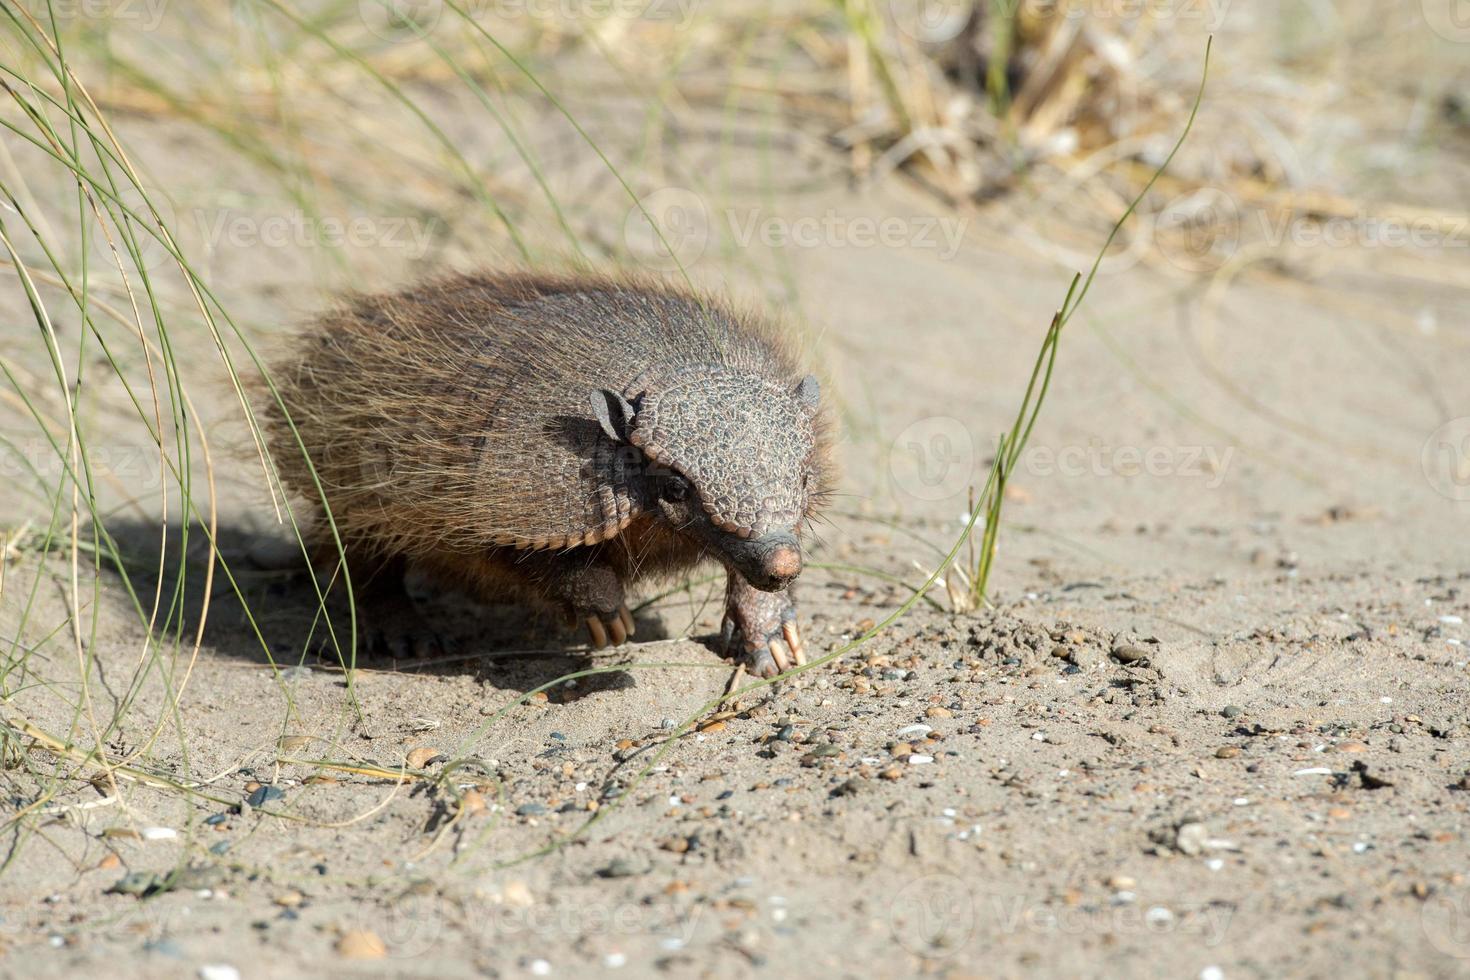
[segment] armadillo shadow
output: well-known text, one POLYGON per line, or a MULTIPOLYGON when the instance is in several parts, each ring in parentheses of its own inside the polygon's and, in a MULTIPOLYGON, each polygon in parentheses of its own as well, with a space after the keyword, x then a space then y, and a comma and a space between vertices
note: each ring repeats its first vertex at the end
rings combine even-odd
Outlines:
MULTIPOLYGON (((129 588, 145 611, 151 610, 156 591, 162 595, 156 630, 191 641, 203 615, 203 653, 220 657, 232 657, 266 666, 341 670, 344 661, 370 669, 475 676, 504 690, 530 691, 577 670, 617 665, 621 652, 600 651, 594 661, 586 647, 586 635, 519 605, 483 605, 461 594, 427 586, 411 588, 415 605, 438 639, 439 646, 419 656, 394 657, 376 648, 370 625, 370 611, 359 607, 355 661, 351 649, 352 621, 344 587, 318 571, 315 576, 296 545, 273 531, 265 532, 246 526, 220 526, 211 577, 209 538, 197 524, 186 535, 176 523, 162 535, 157 524, 116 519, 106 524, 122 566, 108 558, 102 562, 104 601, 100 615, 138 619, 129 588)), ((578 694, 638 686, 632 672, 612 671, 578 679, 578 694)), ((658 637, 658 618, 637 617, 639 637, 658 637)))

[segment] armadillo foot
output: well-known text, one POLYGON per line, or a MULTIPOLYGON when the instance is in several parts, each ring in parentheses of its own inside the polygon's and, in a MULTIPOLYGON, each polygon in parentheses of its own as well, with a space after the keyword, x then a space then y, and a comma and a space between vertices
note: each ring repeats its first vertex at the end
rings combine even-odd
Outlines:
POLYGON ((395 609, 391 613, 373 615, 366 631, 366 650, 373 655, 391 657, 397 659, 410 659, 441 655, 445 652, 445 644, 435 630, 417 613, 402 609, 395 609))
MULTIPOLYGON (((401 558, 367 560, 350 557, 353 587, 356 591, 354 604, 360 652, 370 656, 410 659, 445 654, 450 647, 422 614, 403 586, 407 563, 401 558)), ((333 614, 334 632, 321 635, 317 647, 318 655, 330 659, 346 658, 351 630, 344 609, 333 614)))
POLYGON ((624 603, 611 613, 601 613, 593 612, 585 614, 584 619, 594 649, 601 649, 609 645, 620 645, 635 633, 636 627, 630 611, 624 603))
POLYGON ((770 678, 806 663, 805 652, 796 619, 795 607, 787 591, 763 592, 755 589, 733 573, 727 591, 727 606, 722 628, 723 648, 726 655, 739 654, 749 673, 762 678, 770 678))

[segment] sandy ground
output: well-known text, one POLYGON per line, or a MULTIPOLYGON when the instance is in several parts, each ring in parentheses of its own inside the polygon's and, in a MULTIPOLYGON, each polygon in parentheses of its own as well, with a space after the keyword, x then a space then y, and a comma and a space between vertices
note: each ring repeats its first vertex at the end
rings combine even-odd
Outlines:
MULTIPOLYGON (((279 538, 225 385, 192 388, 216 448, 223 549, 284 672, 272 669, 233 595, 218 581, 197 661, 186 643, 134 678, 144 635, 116 574, 103 575, 89 641, 92 708, 105 726, 108 752, 199 787, 195 797, 125 781, 121 800, 28 743, 30 769, 7 772, 8 812, 48 795, 44 814, 7 826, 0 892, 4 975, 196 976, 220 964, 246 975, 823 975, 1272 977, 1338 975, 1432 977, 1470 974, 1470 708, 1466 705, 1470 495, 1440 464, 1470 433, 1470 296, 1447 274, 1465 231, 1423 249, 1288 241, 1231 278, 1200 277, 1165 253, 1108 265, 1064 339, 1054 387, 1008 502, 993 609, 956 616, 942 591, 838 663, 743 698, 739 711, 667 743, 729 676, 705 643, 719 623, 708 583, 654 601, 639 613, 639 643, 589 658, 572 638, 512 610, 471 608, 455 596, 423 596, 464 656, 420 665, 370 662, 354 676, 355 711, 339 666, 298 652, 314 609, 303 580, 255 562, 279 538), (373 776, 409 756, 432 776, 454 758, 461 768, 437 786, 373 776), (518 703, 524 692, 585 667, 613 668, 518 703)), ((850 187, 841 156, 776 119, 724 144, 718 118, 670 143, 640 191, 675 211, 695 277, 778 308, 815 333, 844 419, 843 490, 797 594, 815 654, 836 648, 894 610, 953 540, 999 431, 1009 425, 1046 324, 1075 265, 1046 246, 1042 209, 1007 202, 960 214, 900 180, 850 187), (721 167, 748 181, 704 186, 721 167)), ((255 338, 267 341, 343 281, 396 282, 439 266, 501 260, 456 226, 434 226, 424 249, 375 242, 349 252, 350 278, 307 241, 261 242, 268 218, 299 213, 196 130, 143 115, 124 124, 186 216, 241 217, 245 236, 208 242, 209 278, 255 338)), ((24 643, 41 646, 9 688, 6 715, 91 745, 72 646, 44 635, 65 621, 66 565, 24 552, 8 563, 0 623, 14 635, 22 596, 39 583, 24 643)), ((157 501, 135 433, 107 422, 122 396, 105 390, 92 417, 123 474, 110 500, 146 488, 114 521, 146 599, 152 596, 157 501)), ((549 122, 531 128, 588 235, 646 247, 615 186, 549 122)), ((41 371, 21 293, 5 291, 4 354, 41 371)), ((1463 136, 1431 166, 1442 186, 1398 188, 1467 205, 1463 136)), ((204 549, 193 538, 186 637, 196 628, 204 549)), ((503 159, 464 122, 458 127, 476 163, 503 159)), ((44 513, 20 496, 0 516, 8 527, 44 513)), ((209 339, 195 330, 187 351, 207 364, 209 339)), ((1209 111, 1194 141, 1210 145, 1209 111)))

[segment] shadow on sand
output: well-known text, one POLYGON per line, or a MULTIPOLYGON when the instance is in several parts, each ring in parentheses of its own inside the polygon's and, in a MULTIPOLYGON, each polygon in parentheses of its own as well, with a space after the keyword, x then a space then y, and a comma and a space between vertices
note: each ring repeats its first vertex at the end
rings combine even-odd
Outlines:
MULTIPOLYGON (((283 669, 300 666, 338 672, 351 657, 349 604, 340 581, 329 589, 329 573, 317 572, 331 626, 330 634, 309 566, 288 538, 243 527, 223 526, 218 531, 218 555, 205 622, 204 649, 210 653, 283 669)), ((483 605, 457 592, 439 590, 430 583, 411 580, 409 584, 417 610, 433 627, 445 650, 425 657, 397 659, 372 650, 372 609, 357 605, 356 665, 361 668, 447 675, 472 674, 497 687, 525 692, 574 671, 632 660, 630 654, 614 650, 591 655, 584 636, 566 629, 551 616, 516 605, 483 605)), ((107 526, 123 558, 131 586, 146 607, 151 607, 160 567, 160 544, 166 544, 159 623, 164 622, 171 604, 183 610, 184 636, 191 637, 201 614, 208 569, 208 538, 197 525, 190 529, 186 553, 180 561, 181 527, 172 525, 164 542, 157 526, 137 521, 113 521, 107 526)), ((577 695, 637 686, 632 672, 616 671, 579 679, 577 695)), ((639 615, 639 639, 658 637, 659 621, 639 615)), ((167 628, 178 629, 177 610, 167 628)), ((107 562, 107 571, 117 576, 117 569, 107 562)))

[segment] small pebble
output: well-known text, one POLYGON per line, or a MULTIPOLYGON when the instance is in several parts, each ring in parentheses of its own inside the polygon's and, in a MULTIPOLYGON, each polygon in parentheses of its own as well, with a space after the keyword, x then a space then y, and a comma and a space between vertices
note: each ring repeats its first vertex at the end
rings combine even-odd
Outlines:
POLYGON ((534 897, 525 882, 519 879, 515 879, 507 882, 501 890, 502 901, 508 906, 515 908, 529 908, 535 904, 534 897))
POLYGON ((603 868, 597 871, 598 877, 612 879, 639 876, 648 872, 652 866, 645 864, 638 864, 625 857, 617 857, 603 868))
POLYGON ((232 965, 226 964, 207 964, 200 966, 198 972, 199 980, 240 980, 241 975, 238 969, 232 965))
POLYGON ((424 769, 430 762, 441 754, 435 749, 427 747, 419 747, 409 751, 406 758, 407 766, 412 769, 424 769))
POLYGON ((380 937, 368 930, 352 930, 343 934, 336 943, 336 950, 339 956, 346 959, 381 959, 387 956, 387 947, 380 937))
POLYGON ((1135 663, 1146 659, 1151 655, 1149 651, 1135 645, 1121 645, 1113 648, 1111 652, 1113 658, 1123 663, 1135 663))
POLYGON ((544 804, 536 802, 528 802, 517 807, 516 814, 520 816, 537 816, 545 813, 547 808, 544 804))
POLYGON ((250 806, 257 808, 268 802, 284 798, 284 791, 273 785, 257 785, 246 800, 250 806))

